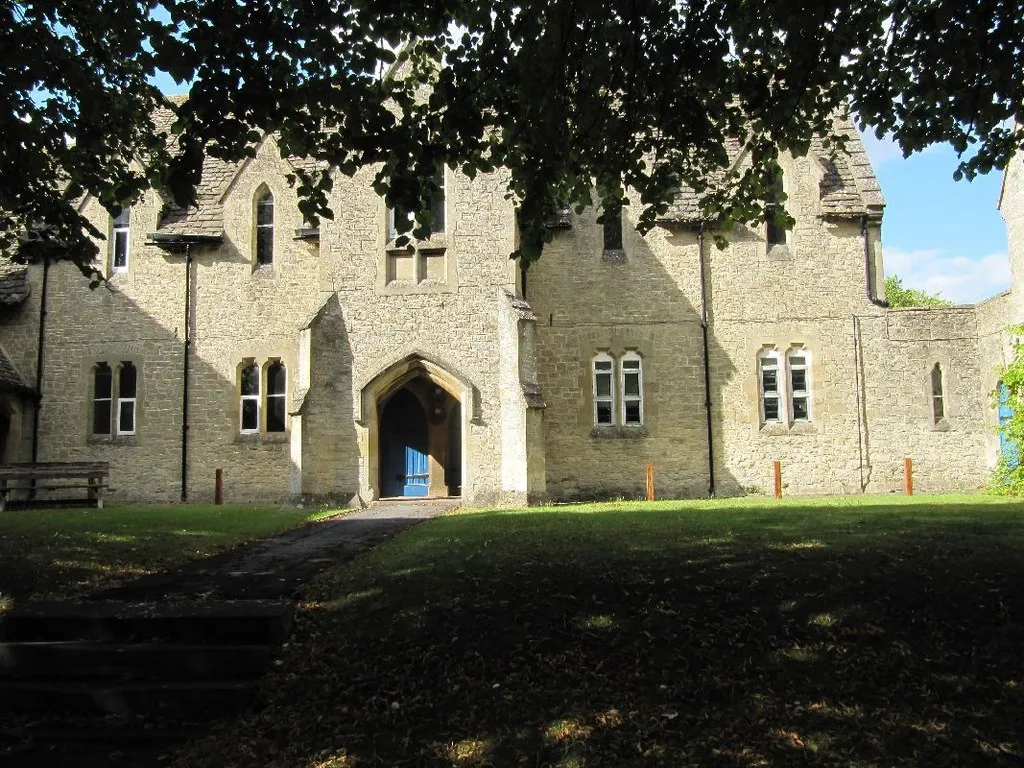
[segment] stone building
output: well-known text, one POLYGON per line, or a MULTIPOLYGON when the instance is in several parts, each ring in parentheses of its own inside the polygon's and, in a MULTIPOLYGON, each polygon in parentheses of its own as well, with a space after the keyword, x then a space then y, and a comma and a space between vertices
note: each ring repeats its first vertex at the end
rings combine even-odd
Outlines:
POLYGON ((115 220, 91 197, 80 208, 108 238, 102 247, 107 284, 93 290, 71 264, 7 268, 0 287, 0 435, 3 461, 106 460, 116 497, 154 501, 211 499, 215 468, 222 468, 228 501, 325 497, 366 502, 384 496, 458 495, 475 505, 643 495, 646 465, 653 465, 659 497, 723 495, 770 489, 772 461, 781 461, 788 493, 888 492, 902 489, 903 457, 913 457, 920 491, 981 487, 999 450, 990 395, 1008 348, 1005 326, 1023 315, 1024 195, 1020 157, 1007 172, 1001 207, 1011 233, 1015 289, 976 306, 896 311, 884 307, 880 237, 884 200, 857 134, 848 123, 850 153, 831 160, 818 145, 804 158, 783 157, 782 183, 795 228, 745 227, 728 232, 729 246, 719 250, 701 224, 693 196, 685 189, 655 229, 641 237, 628 207, 619 225, 598 225, 596 211, 564 214, 542 259, 524 274, 506 256, 516 248, 515 216, 501 171, 469 179, 446 168, 434 235, 409 247, 396 247, 391 232, 394 215, 371 189, 372 170, 334 178, 333 219, 314 229, 305 225, 286 177, 296 166, 266 137, 254 158, 235 165, 207 159, 196 209, 174 210, 153 191, 115 220))

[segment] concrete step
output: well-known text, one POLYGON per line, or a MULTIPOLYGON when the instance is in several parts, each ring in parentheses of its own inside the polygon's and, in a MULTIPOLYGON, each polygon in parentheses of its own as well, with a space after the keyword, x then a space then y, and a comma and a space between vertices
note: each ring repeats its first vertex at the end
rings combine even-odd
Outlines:
POLYGON ((154 682, 41 681, 3 680, 0 684, 0 710, 41 713, 48 715, 101 714, 165 718, 185 722, 200 722, 212 720, 241 711, 252 701, 256 681, 184 682, 180 683, 154 682))
POLYGON ((189 680, 232 680, 260 677, 270 663, 274 648, 268 645, 228 645, 141 643, 133 644, 84 641, 0 643, 0 678, 123 680, 159 679, 180 681, 189 680))
POLYGON ((0 640, 10 642, 69 641, 128 642, 163 642, 260 645, 282 643, 289 634, 294 618, 294 603, 290 600, 244 600, 200 601, 185 600, 165 603, 143 603, 122 601, 40 602, 17 605, 9 612, 0 616, 0 640))

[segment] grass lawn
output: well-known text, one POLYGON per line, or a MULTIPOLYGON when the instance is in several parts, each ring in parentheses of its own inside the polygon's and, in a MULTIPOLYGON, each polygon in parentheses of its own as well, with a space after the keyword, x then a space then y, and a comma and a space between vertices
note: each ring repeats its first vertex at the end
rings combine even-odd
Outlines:
POLYGON ((192 559, 206 557, 238 543, 283 531, 328 513, 279 508, 185 505, 165 507, 137 506, 109 507, 102 509, 9 510, 0 514, 0 609, 6 601, 33 598, 58 598, 81 595, 100 588, 111 587, 132 579, 192 559))
POLYGON ((1024 758, 1024 518, 1021 505, 984 497, 920 497, 829 500, 627 503, 510 511, 463 512, 429 522, 350 563, 327 572, 308 589, 295 636, 262 690, 262 707, 178 753, 175 765, 346 768, 350 766, 569 766, 1020 765, 1024 758))

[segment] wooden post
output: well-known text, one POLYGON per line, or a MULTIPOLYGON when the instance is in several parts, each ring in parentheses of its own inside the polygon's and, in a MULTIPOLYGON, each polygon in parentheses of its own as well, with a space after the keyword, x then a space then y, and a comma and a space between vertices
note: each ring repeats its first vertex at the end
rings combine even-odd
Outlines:
POLYGON ((223 505, 223 471, 220 467, 215 470, 215 505, 223 505))
POLYGON ((647 501, 655 501, 654 478, 654 464, 647 464, 645 470, 646 468, 647 496, 647 501))
POLYGON ((905 490, 905 495, 909 496, 913 496, 913 472, 912 459, 907 456, 904 460, 905 490))
POLYGON ((773 463, 774 489, 774 497, 779 500, 782 496, 782 485, 781 462, 776 459, 773 463))

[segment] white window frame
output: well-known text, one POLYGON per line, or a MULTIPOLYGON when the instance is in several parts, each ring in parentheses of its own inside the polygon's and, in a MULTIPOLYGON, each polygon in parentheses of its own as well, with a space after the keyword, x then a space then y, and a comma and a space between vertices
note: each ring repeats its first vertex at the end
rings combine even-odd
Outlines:
POLYGON ((788 415, 791 423, 813 423, 812 403, 811 358, 810 352, 802 346, 797 346, 789 349, 786 355, 787 372, 786 383, 788 390, 787 402, 789 406, 788 415), (799 398, 806 401, 806 418, 796 418, 796 402, 799 398), (793 379, 794 371, 804 371, 804 389, 797 389, 793 379), (793 364, 793 358, 803 358, 804 362, 800 364, 793 364))
POLYGON ((125 206, 119 216, 111 218, 111 235, 109 255, 111 274, 128 271, 130 255, 130 228, 131 206, 125 206), (119 237, 123 235, 124 246, 124 264, 119 266, 116 262, 119 237))
POLYGON ((260 434, 261 412, 262 371, 254 360, 244 361, 238 370, 239 382, 239 428, 240 434, 260 434), (243 394, 242 390, 245 374, 251 368, 255 368, 257 385, 255 394, 243 394), (256 426, 252 428, 244 428, 245 401, 254 401, 256 408, 256 426))
POLYGON ((270 403, 272 399, 280 399, 283 405, 282 409, 284 416, 281 430, 275 430, 273 434, 281 434, 287 431, 287 423, 288 419, 287 408, 287 392, 288 388, 287 367, 280 359, 270 359, 265 367, 266 373, 266 379, 265 396, 266 406, 265 411, 267 415, 267 433, 272 434, 269 426, 270 403), (270 369, 275 365, 279 365, 284 373, 284 389, 279 393, 271 393, 270 388, 270 369))
POLYGON ((785 372, 781 354, 775 348, 764 348, 759 352, 757 369, 759 400, 759 406, 761 423, 765 425, 786 424, 785 393, 785 372), (768 368, 774 368, 776 372, 776 390, 769 392, 764 389, 764 371, 768 368), (777 405, 776 411, 779 416, 775 419, 767 419, 765 404, 768 399, 776 401, 777 405))
POLYGON ((616 416, 616 373, 615 358, 610 354, 602 352, 594 356, 591 360, 591 365, 593 396, 593 418, 595 426, 602 427, 615 426, 616 416), (611 422, 599 422, 598 413, 599 404, 608 403, 611 422), (609 384, 609 395, 598 395, 598 376, 607 376, 609 384), (602 366, 599 371, 598 364, 602 366))
POLYGON ((622 355, 620 362, 620 378, 619 382, 621 397, 621 404, 620 417, 622 426, 642 426, 644 422, 643 373, 643 364, 641 356, 636 351, 629 351, 622 355), (634 422, 627 421, 627 403, 637 403, 639 410, 639 420, 634 422), (626 375, 637 375, 637 395, 627 395, 626 375), (631 364, 627 371, 627 363, 631 364))
POLYGON ((137 430, 137 398, 139 379, 138 367, 131 361, 122 361, 116 370, 116 384, 117 388, 116 409, 114 413, 114 433, 119 436, 126 436, 135 435, 137 430), (135 373, 135 381, 136 395, 132 397, 121 397, 122 383, 121 379, 122 373, 126 366, 131 366, 135 373), (122 410, 130 405, 132 413, 132 426, 130 430, 121 428, 121 420, 122 410))

